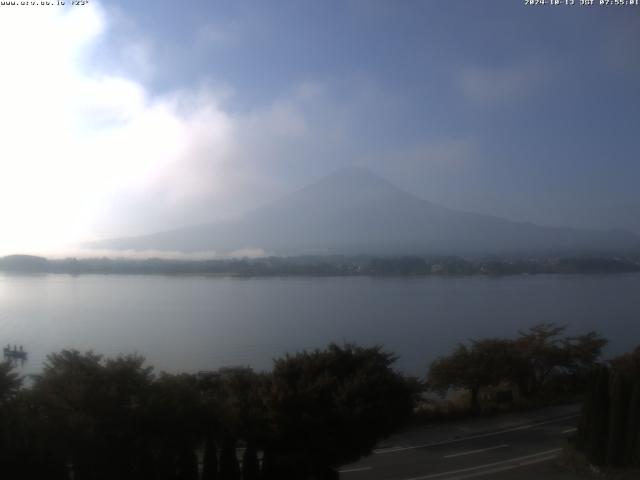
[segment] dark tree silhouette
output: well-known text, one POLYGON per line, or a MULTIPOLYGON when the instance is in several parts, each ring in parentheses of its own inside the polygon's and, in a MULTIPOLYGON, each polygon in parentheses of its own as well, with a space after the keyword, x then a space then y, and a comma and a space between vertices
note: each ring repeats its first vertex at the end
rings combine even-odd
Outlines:
POLYGON ((629 466, 636 467, 640 467, 640 381, 636 381, 633 390, 630 401, 628 419, 629 417, 629 421, 625 449, 625 464, 629 466))
POLYGON ((4 404, 13 398, 19 391, 22 385, 22 379, 14 370, 13 365, 9 362, 0 362, 0 405, 4 404))
POLYGON ((587 457, 590 461, 597 465, 605 465, 608 434, 609 418, 609 387, 610 375, 608 367, 602 366, 597 372, 592 393, 591 406, 591 416, 586 420, 584 432, 582 432, 585 437, 584 442, 584 446, 587 457))
POLYGON ((606 341, 593 331, 579 337, 560 337, 566 328, 551 324, 540 324, 520 333, 519 337, 513 340, 507 339, 492 339, 472 340, 468 346, 461 344, 456 347, 452 354, 440 357, 431 364, 428 376, 428 385, 434 390, 444 394, 450 388, 461 388, 469 390, 472 410, 479 410, 479 393, 482 388, 499 385, 502 381, 516 386, 522 397, 528 397, 538 392, 555 376, 562 376, 563 384, 570 384, 577 391, 584 391, 589 372, 598 361, 606 341))
POLYGON ((441 357, 431 364, 428 377, 428 383, 429 387, 443 394, 450 388, 460 388, 467 389, 470 393, 470 405, 472 410, 479 410, 479 393, 481 388, 496 385, 503 381, 518 377, 526 367, 523 360, 512 341, 500 339, 486 339, 478 341, 472 341, 470 347, 460 344, 451 355, 441 357))
POLYGON ((212 434, 208 433, 205 438, 203 459, 202 480, 218 480, 218 461, 215 441, 212 434))
POLYGON ((129 478, 148 478, 151 474, 149 445, 150 440, 145 428, 146 403, 153 378, 149 367, 145 367, 143 358, 133 356, 107 360, 90 352, 83 354, 76 351, 62 351, 47 358, 42 374, 36 377, 33 390, 51 428, 59 433, 57 442, 71 468, 76 479, 129 478))
POLYGON ((520 331, 520 336, 516 341, 517 347, 526 363, 526 369, 517 383, 523 396, 529 396, 537 392, 554 370, 558 367, 569 364, 568 353, 563 346, 561 335, 566 330, 566 326, 559 326, 549 323, 534 326, 525 331, 520 331))
POLYGON ((219 476, 220 480, 240 480, 241 476, 239 463, 236 454, 236 442, 232 437, 227 437, 223 442, 221 451, 220 462, 220 472, 219 476))
POLYGON ((198 461, 193 446, 186 442, 179 451, 178 462, 178 468, 177 477, 181 480, 199 480, 198 467, 198 461))
POLYGON ((65 480, 191 480, 202 479, 257 480, 337 479, 336 467, 370 452, 378 440, 398 428, 411 414, 419 384, 397 373, 391 368, 395 357, 381 349, 332 345, 327 349, 277 359, 273 374, 259 374, 245 368, 226 368, 207 374, 154 374, 141 357, 128 356, 109 359, 93 353, 66 350, 50 355, 30 388, 20 389, 20 380, 8 366, 0 367, 0 472, 15 478, 65 480), (236 454, 236 446, 244 447, 242 472, 236 454), (203 451, 203 476, 198 473, 197 454, 203 451), (262 469, 258 460, 260 450, 263 454, 262 469))
POLYGON ((398 429, 411 414, 415 395, 419 389, 417 383, 400 375, 391 368, 396 358, 379 347, 362 348, 351 345, 340 346, 333 344, 326 349, 286 356, 275 361, 268 404, 274 435, 267 454, 274 470, 283 468, 301 479, 319 475, 328 479, 335 468, 369 453, 380 439, 398 429))
POLYGON ((610 363, 615 370, 631 378, 640 378, 640 345, 632 351, 621 355, 611 360, 610 363))
POLYGON ((640 347, 634 351, 620 356, 609 362, 609 366, 601 365, 593 374, 584 405, 576 439, 576 446, 585 453, 588 460, 593 464, 600 466, 627 467, 640 467, 640 373, 639 367, 640 347))
MULTIPOLYGON (((209 428, 217 434, 218 444, 222 446, 219 463, 219 479, 238 478, 240 469, 235 452, 235 445, 240 441, 246 445, 247 455, 253 455, 257 465, 257 447, 263 444, 268 436, 269 428, 265 400, 269 378, 267 374, 258 374, 248 368, 234 367, 201 374, 199 378, 199 385, 208 413, 217 412, 209 428)), ((251 478, 253 465, 250 460, 249 463, 243 462, 243 475, 251 478)))
POLYGON ((610 387, 611 393, 607 446, 606 464, 613 466, 621 466, 624 464, 625 449, 625 442, 627 439, 627 429, 629 422, 629 407, 631 392, 631 388, 630 383, 624 375, 619 374, 615 374, 610 387))
POLYGON ((152 439, 156 446, 155 450, 160 452, 160 461, 163 462, 160 469, 162 475, 177 480, 190 480, 194 469, 196 469, 194 452, 204 435, 202 421, 204 408, 196 376, 187 374, 172 374, 162 373, 152 385, 148 406, 149 417, 153 422, 150 426, 152 434, 152 439))
POLYGON ((254 442, 248 441, 243 455, 242 470, 242 480, 260 480, 260 470, 256 446, 254 442))

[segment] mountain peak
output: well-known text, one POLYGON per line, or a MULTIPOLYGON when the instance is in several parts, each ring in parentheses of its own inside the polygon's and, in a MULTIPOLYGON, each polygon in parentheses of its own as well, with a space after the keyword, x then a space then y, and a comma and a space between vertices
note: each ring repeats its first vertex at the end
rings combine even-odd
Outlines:
POLYGON ((399 192, 400 190, 385 179, 379 176, 365 167, 355 165, 342 168, 315 182, 302 189, 307 191, 312 190, 324 191, 328 194, 340 191, 357 193, 355 192, 399 192))
POLYGON ((131 239, 122 239, 103 243, 101 247, 189 251, 210 251, 230 252, 246 248, 258 248, 271 253, 285 255, 319 253, 346 254, 414 254, 447 255, 537 253, 626 252, 640 249, 640 238, 631 234, 542 227, 531 224, 523 224, 484 215, 459 212, 429 202, 404 191, 367 169, 359 166, 350 166, 336 171, 317 181, 270 204, 248 213, 231 224, 209 224, 131 239))

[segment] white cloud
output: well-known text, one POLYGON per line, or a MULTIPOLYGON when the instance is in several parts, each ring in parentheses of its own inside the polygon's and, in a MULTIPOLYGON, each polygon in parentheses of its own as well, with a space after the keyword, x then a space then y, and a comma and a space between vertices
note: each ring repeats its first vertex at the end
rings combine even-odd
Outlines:
POLYGON ((154 68, 149 41, 138 34, 121 12, 103 9, 96 1, 82 8, 6 9, 0 19, 0 60, 3 72, 0 82, 0 127, 4 141, 0 142, 0 217, 3 226, 0 241, 0 253, 68 251, 70 244, 107 237, 135 235, 228 217, 273 198, 316 175, 321 175, 346 163, 350 163, 348 127, 359 100, 333 101, 321 83, 304 82, 264 106, 237 113, 225 107, 230 92, 206 85, 194 90, 177 90, 161 96, 153 95, 145 84, 154 68), (107 46, 120 49, 96 66, 92 53, 107 46), (131 33, 131 41, 113 41, 113 31, 131 33))
MULTIPOLYGON (((0 82, 0 124, 3 140, 0 144, 0 217, 3 223, 0 252, 29 251, 46 249, 91 236, 91 226, 118 193, 130 190, 143 190, 159 183, 159 177, 178 172, 177 165, 204 149, 211 163, 226 154, 233 137, 233 120, 219 106, 211 93, 191 95, 178 93, 162 98, 152 98, 143 85, 133 79, 92 70, 86 60, 93 46, 109 31, 109 19, 97 3, 85 7, 41 9, 22 8, 6 9, 0 19, 0 56, 3 73, 0 82)), ((168 199, 177 199, 217 188, 212 178, 203 179, 195 172, 186 171, 164 188, 168 199)))
POLYGON ((220 253, 213 250, 190 252, 185 252, 169 250, 135 250, 131 249, 125 250, 118 250, 87 248, 88 249, 79 248, 77 249, 67 249, 57 251, 51 258, 61 259, 73 257, 74 258, 121 258, 142 260, 146 259, 155 258, 182 260, 200 260, 250 258, 262 258, 273 255, 260 248, 250 248, 242 249, 226 253, 220 253))

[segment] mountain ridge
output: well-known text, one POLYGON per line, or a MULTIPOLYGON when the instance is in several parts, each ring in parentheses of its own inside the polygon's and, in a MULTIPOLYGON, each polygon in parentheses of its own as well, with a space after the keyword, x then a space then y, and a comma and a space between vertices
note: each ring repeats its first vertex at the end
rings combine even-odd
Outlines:
POLYGON ((324 254, 429 254, 448 255, 606 253, 640 251, 640 236, 624 229, 598 230, 542 226, 527 222, 517 222, 490 215, 455 210, 421 198, 397 187, 387 180, 362 167, 350 167, 335 172, 263 206, 249 212, 237 219, 191 226, 147 235, 94 242, 90 247, 119 250, 166 250, 187 252, 208 251, 227 253, 244 249, 254 249, 277 255, 324 254))

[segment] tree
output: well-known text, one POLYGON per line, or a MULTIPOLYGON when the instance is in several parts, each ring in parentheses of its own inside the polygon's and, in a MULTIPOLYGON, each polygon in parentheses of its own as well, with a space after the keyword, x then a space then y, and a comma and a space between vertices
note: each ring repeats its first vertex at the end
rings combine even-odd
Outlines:
POLYGON ((640 348, 634 351, 620 356, 610 361, 610 365, 600 365, 592 376, 589 389, 585 401, 580 421, 576 446, 583 451, 591 463, 600 466, 631 467, 640 465, 640 370, 637 371, 640 348))
POLYGON ((57 438, 58 432, 52 430, 49 426, 47 420, 32 391, 25 389, 18 393, 8 401, 0 405, 0 468, 4 478, 20 478, 26 480, 39 480, 43 478, 54 480, 68 480, 67 470, 64 459, 58 446, 57 438))
POLYGON ((440 357, 430 365, 428 383, 431 388, 443 394, 450 388, 466 388, 470 393, 471 408, 475 410, 479 409, 479 393, 482 388, 493 386, 506 382, 516 386, 523 397, 531 396, 545 386, 553 375, 564 375, 563 384, 568 384, 580 390, 584 389, 588 374, 599 358, 606 341, 594 331, 577 337, 560 337, 566 328, 552 324, 541 324, 520 332, 520 336, 515 340, 495 338, 472 340, 469 345, 459 344, 452 354, 440 357))
POLYGON ((256 447, 253 442, 247 442, 247 444, 243 456, 242 480, 259 480, 260 474, 259 464, 256 447))
POLYGON ((265 399, 267 392, 268 375, 259 374, 248 368, 234 367, 221 369, 200 376, 199 386, 208 410, 218 412, 215 426, 222 449, 220 459, 220 479, 238 478, 239 467, 235 452, 235 446, 239 440, 243 440, 246 446, 242 472, 243 478, 255 478, 253 470, 258 463, 257 448, 265 442, 269 430, 265 399))
POLYGON ((218 462, 215 441, 212 434, 208 433, 205 437, 203 461, 202 480, 218 480, 218 462))
POLYGON ((588 417, 583 433, 585 437, 584 441, 586 457, 593 463, 597 465, 604 465, 606 460, 607 445, 609 421, 609 412, 610 394, 609 390, 610 374, 609 369, 605 366, 601 366, 597 371, 591 401, 592 402, 590 419, 588 417))
POLYGON ((135 355, 106 360, 92 352, 82 353, 72 350, 65 350, 48 356, 41 375, 36 377, 33 389, 34 395, 50 429, 57 432, 56 444, 62 451, 66 461, 72 465, 74 477, 80 480, 85 478, 98 479, 108 478, 135 479, 149 478, 152 469, 151 462, 149 421, 147 421, 147 408, 153 376, 150 367, 144 366, 144 359, 135 355))
POLYGON ((472 410, 479 410, 478 396, 481 388, 498 385, 503 381, 519 376, 524 367, 521 359, 512 341, 501 339, 486 339, 477 341, 472 341, 470 347, 460 344, 451 355, 441 357, 431 364, 428 376, 428 386, 444 394, 449 388, 461 388, 469 390, 472 410))
POLYGON ((178 460, 177 478, 181 480, 198 480, 199 477, 198 472, 198 460, 193 447, 189 442, 182 445, 179 451, 178 460))
POLYGON ((223 441, 220 458, 220 471, 219 478, 222 480, 240 480, 241 474, 239 463, 236 454, 236 440, 230 436, 226 436, 225 440, 223 441))
POLYGON ((526 364, 526 369, 523 376, 517 382, 520 392, 524 396, 529 396, 536 392, 544 383, 555 368, 568 363, 567 353, 562 346, 562 340, 558 337, 566 330, 566 326, 560 326, 550 323, 534 325, 526 331, 520 331, 520 336, 516 341, 516 345, 526 364))
POLYGON ((45 478, 53 480, 61 480, 66 478, 66 471, 58 453, 55 443, 51 441, 54 437, 46 427, 46 423, 31 391, 27 389, 22 390, 22 379, 13 369, 13 365, 9 362, 2 362, 0 366, 0 467, 2 474, 8 478, 20 478, 26 480, 45 478))
POLYGON ((603 348, 607 345, 608 341, 595 331, 591 331, 583 335, 563 339, 563 348, 566 349, 568 361, 565 367, 575 374, 583 374, 589 372, 593 367, 601 358, 603 348))
POLYGON ((632 351, 618 356, 611 360, 610 363, 615 370, 631 378, 640 378, 640 345, 632 351))
POLYGON ((606 460, 606 464, 612 466, 623 466, 625 459, 625 454, 626 442, 628 438, 627 431, 629 424, 629 406, 631 398, 631 389, 628 380, 624 375, 615 374, 611 386, 611 394, 607 445, 606 460))
POLYGON ((628 389, 627 396, 628 402, 626 420, 627 433, 624 439, 622 456, 616 460, 628 466, 640 466, 640 345, 632 351, 621 355, 611 360, 610 364, 613 370, 624 382, 628 383, 628 389))
POLYGON ((566 331, 566 326, 559 326, 552 323, 537 324, 525 331, 520 331, 520 337, 514 341, 521 357, 524 368, 514 381, 518 386, 520 393, 526 397, 533 395, 542 388, 553 374, 566 374, 574 383, 578 383, 580 388, 584 388, 588 373, 596 364, 607 341, 594 331, 577 337, 560 337, 566 331))
POLYGON ((17 373, 13 371, 13 365, 9 362, 0 362, 0 406, 7 402, 15 396, 22 386, 22 378, 17 373))
POLYGON ((268 404, 273 433, 265 454, 266 467, 268 475, 286 465, 289 473, 280 473, 280 478, 293 478, 302 479, 320 475, 325 478, 333 476, 333 470, 342 464, 353 461, 369 453, 380 439, 398 429, 410 416, 418 389, 417 382, 406 378, 391 368, 396 358, 379 347, 362 348, 347 344, 343 346, 331 344, 327 349, 288 355, 275 361, 268 400, 268 404))
POLYGON ((153 423, 149 425, 151 436, 151 440, 162 463, 160 467, 162 478, 174 480, 187 480, 192 478, 193 472, 197 470, 197 460, 194 454, 197 447, 201 443, 205 434, 202 420, 205 407, 199 390, 196 376, 188 374, 175 374, 161 373, 152 385, 151 392, 147 406, 148 417, 153 423))
POLYGON ((625 464, 632 467, 636 467, 640 466, 640 381, 636 381, 632 393, 629 404, 629 411, 628 415, 629 421, 627 433, 625 453, 625 464))
POLYGON ((104 387, 102 363, 102 357, 89 352, 83 354, 73 350, 65 350, 59 353, 49 355, 44 365, 42 374, 36 377, 33 390, 45 412, 51 428, 59 432, 58 444, 62 451, 66 461, 70 463, 75 478, 80 480, 97 476, 96 467, 99 462, 98 455, 104 448, 96 444, 99 439, 96 435, 98 428, 97 423, 103 416, 101 411, 105 404, 99 401, 99 393, 104 387))

